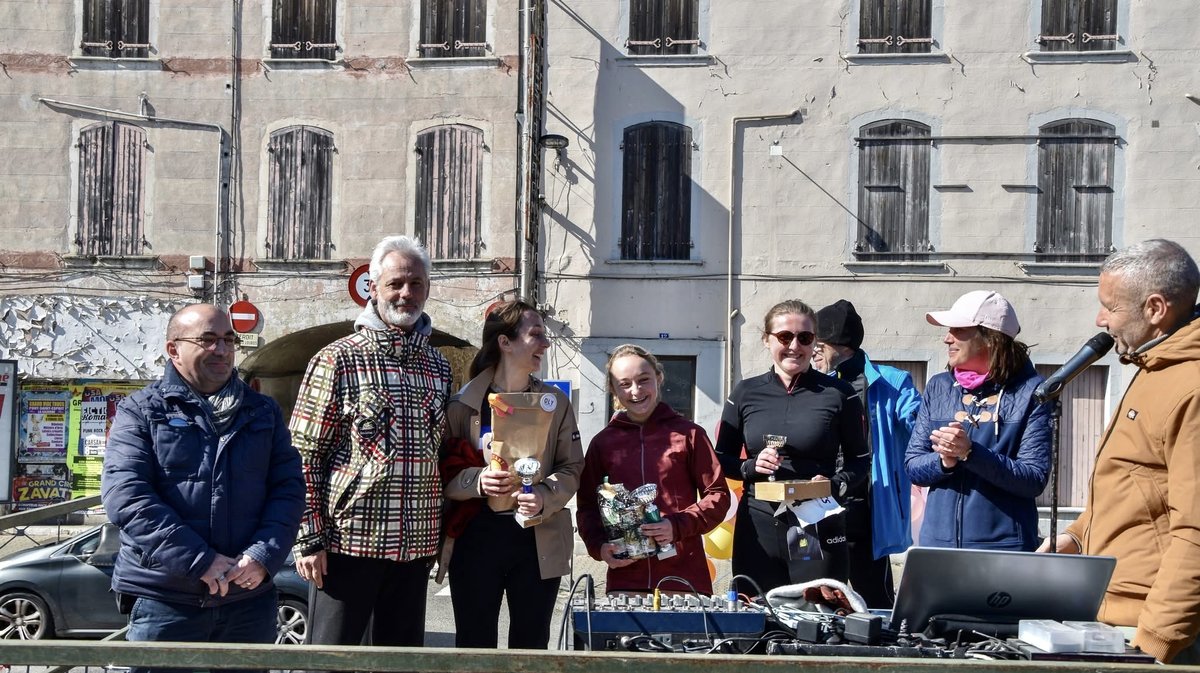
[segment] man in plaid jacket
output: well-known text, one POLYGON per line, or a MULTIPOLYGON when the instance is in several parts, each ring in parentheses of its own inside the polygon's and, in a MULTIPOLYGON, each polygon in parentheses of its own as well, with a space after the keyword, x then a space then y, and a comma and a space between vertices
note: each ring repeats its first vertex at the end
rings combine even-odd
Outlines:
POLYGON ((312 644, 359 644, 373 615, 372 644, 386 646, 421 646, 424 638, 425 598, 429 571, 438 548, 443 493, 437 468, 437 452, 445 430, 444 409, 452 380, 447 360, 430 344, 431 319, 422 311, 429 293, 429 255, 416 240, 394 235, 379 242, 370 260, 370 303, 355 322, 355 333, 326 346, 311 359, 300 389, 290 425, 294 443, 301 455, 306 486, 306 506, 295 548, 297 572, 317 588, 311 607, 310 636, 312 644))

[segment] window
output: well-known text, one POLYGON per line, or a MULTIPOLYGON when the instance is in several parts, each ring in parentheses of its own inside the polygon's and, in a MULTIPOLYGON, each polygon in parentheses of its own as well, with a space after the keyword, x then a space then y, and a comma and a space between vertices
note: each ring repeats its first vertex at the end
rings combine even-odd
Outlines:
POLYGON ((483 132, 473 127, 449 124, 418 133, 416 144, 417 163, 415 215, 415 230, 434 259, 473 259, 482 245, 481 223, 482 171, 484 149, 483 132))
POLYGON ((269 175, 268 180, 268 220, 266 246, 266 257, 274 259, 326 260, 330 258, 331 245, 332 156, 336 151, 331 133, 315 127, 293 126, 271 133, 268 146, 269 175))
POLYGON ((860 0, 859 31, 858 47, 861 54, 898 54, 931 53, 933 45, 931 25, 932 9, 932 0, 860 0))
POLYGON ((930 127, 917 122, 904 120, 887 120, 865 126, 860 130, 859 147, 859 208, 858 239, 854 250, 859 257, 898 260, 923 258, 931 248, 929 234, 930 148, 930 127))
POLYGON ((686 260, 690 258, 691 245, 690 230, 692 180, 691 176, 692 132, 688 126, 667 122, 649 122, 625 128, 621 149, 624 153, 623 164, 621 258, 629 260, 686 260))
POLYGON ((629 55, 688 55, 697 53, 701 45, 699 37, 699 13, 697 0, 629 0, 629 31, 626 46, 629 55))
POLYGON ((660 356, 658 358, 664 370, 664 380, 660 394, 660 400, 667 403, 677 412, 689 420, 695 420, 696 357, 692 356, 660 356))
POLYGON ((81 52, 83 56, 115 58, 147 58, 149 54, 149 0, 83 0, 83 18, 81 52))
POLYGON ((425 58, 474 57, 484 56, 487 48, 486 39, 486 0, 421 0, 419 57, 425 58))
POLYGON ((1103 122, 1087 119, 1070 119, 1050 123, 1040 128, 1038 147, 1038 203, 1036 252, 1040 254, 1039 261, 1100 262, 1111 250, 1114 190, 1113 183, 1116 144, 1115 127, 1103 122))
POLYGON ((144 184, 146 153, 145 130, 137 126, 118 122, 105 122, 86 127, 81 133, 79 140, 78 225, 75 243, 80 256, 116 256, 140 254, 143 246, 144 184))
POLYGON ((1041 26, 1037 41, 1041 46, 1041 51, 1095 51, 1114 50, 1120 42, 1120 37, 1117 33, 1117 0, 1042 0, 1041 26))
MULTIPOLYGON (((659 391, 659 400, 668 404, 677 412, 689 420, 695 421, 696 356, 672 356, 656 355, 664 371, 664 379, 659 391)), ((607 417, 610 418, 616 410, 614 396, 608 395, 607 417)))
POLYGON ((270 59, 311 59, 336 60, 338 48, 336 41, 336 0, 272 0, 270 59))

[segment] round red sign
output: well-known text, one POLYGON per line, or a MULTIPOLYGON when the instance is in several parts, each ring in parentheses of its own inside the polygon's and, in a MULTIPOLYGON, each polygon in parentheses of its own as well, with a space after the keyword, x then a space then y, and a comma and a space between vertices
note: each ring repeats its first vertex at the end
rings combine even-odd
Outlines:
POLYGON ((365 307, 370 300, 369 285, 369 265, 365 264, 356 268, 349 277, 348 286, 349 293, 354 301, 360 306, 365 307))
POLYGON ((245 300, 233 303, 229 309, 229 313, 234 330, 240 333, 246 333, 254 331, 260 324, 261 320, 261 315, 256 306, 250 302, 245 300))

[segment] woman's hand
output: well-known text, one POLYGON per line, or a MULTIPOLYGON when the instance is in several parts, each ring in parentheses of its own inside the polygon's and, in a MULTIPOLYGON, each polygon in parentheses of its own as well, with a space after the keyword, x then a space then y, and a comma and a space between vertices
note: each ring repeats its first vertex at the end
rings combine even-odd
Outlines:
POLYGON ((971 451, 972 443, 970 438, 963 429, 960 422, 955 421, 932 431, 930 438, 932 449, 941 456, 943 465, 947 467, 953 467, 960 461, 966 461, 971 451))
POLYGON ((642 524, 639 531, 645 536, 654 540, 660 547, 669 544, 674 541, 675 537, 672 523, 668 520, 664 520, 659 522, 642 524))
POLYGON ((487 496, 507 496, 517 489, 517 482, 513 474, 507 471, 490 469, 481 471, 479 480, 482 495, 487 496))
POLYGON ((619 559, 614 557, 614 554, 617 550, 617 546, 611 543, 603 543, 600 549, 601 560, 610 568, 614 569, 629 566, 637 561, 634 559, 619 559))
POLYGON ((531 518, 540 514, 543 508, 543 500, 541 495, 536 491, 529 493, 521 493, 517 495, 517 512, 523 516, 531 518))
POLYGON ((767 475, 772 475, 781 467, 781 460, 777 451, 771 447, 766 447, 757 454, 754 466, 757 473, 767 475))

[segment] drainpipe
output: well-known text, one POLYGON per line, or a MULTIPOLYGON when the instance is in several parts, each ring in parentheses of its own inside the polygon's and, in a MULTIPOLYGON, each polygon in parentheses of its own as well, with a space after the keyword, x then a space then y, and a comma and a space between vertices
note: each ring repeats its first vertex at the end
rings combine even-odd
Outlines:
POLYGON ((516 113, 519 128, 517 164, 517 213, 518 253, 520 258, 519 283, 520 299, 533 302, 534 293, 534 254, 532 242, 535 233, 530 231, 531 176, 526 174, 530 171, 531 137, 530 132, 532 111, 530 107, 532 80, 530 70, 532 66, 530 0, 521 0, 519 7, 519 39, 521 43, 518 86, 518 105, 516 113))
POLYGON ((740 311, 734 307, 733 293, 734 273, 734 220, 735 168, 737 153, 737 133, 739 125, 746 122, 793 119, 799 116, 799 109, 783 114, 739 116, 732 119, 731 126, 729 188, 728 204, 726 293, 727 297, 727 315, 725 329, 725 345, 723 361, 723 396, 727 398, 732 393, 733 377, 732 353, 735 346, 735 333, 732 325, 740 311))
POLYGON ((37 101, 52 108, 58 107, 76 111, 95 113, 118 119, 143 121, 155 124, 170 125, 198 128, 218 132, 219 144, 217 155, 218 180, 217 191, 217 204, 215 220, 215 252, 212 295, 212 300, 215 304, 219 299, 217 294, 221 281, 221 258, 222 211, 226 204, 222 192, 221 177, 223 173, 224 154, 226 133, 224 127, 213 123, 167 118, 98 107, 39 97, 37 101))

